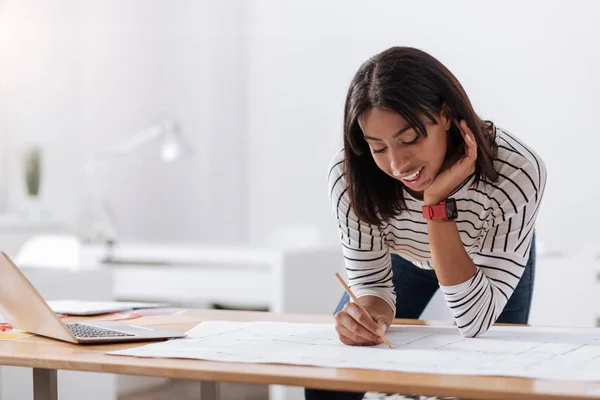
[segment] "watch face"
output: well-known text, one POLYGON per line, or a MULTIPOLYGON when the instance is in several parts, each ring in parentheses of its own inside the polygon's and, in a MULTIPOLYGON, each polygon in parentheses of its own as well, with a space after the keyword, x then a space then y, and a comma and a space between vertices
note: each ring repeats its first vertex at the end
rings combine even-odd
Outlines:
POLYGON ((456 202, 453 200, 446 202, 446 208, 447 218, 450 219, 456 219, 458 215, 457 214, 457 209, 456 202))

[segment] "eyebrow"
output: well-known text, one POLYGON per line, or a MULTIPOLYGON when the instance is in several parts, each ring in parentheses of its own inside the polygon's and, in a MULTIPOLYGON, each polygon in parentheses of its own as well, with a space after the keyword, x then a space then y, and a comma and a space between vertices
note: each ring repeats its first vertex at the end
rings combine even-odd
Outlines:
MULTIPOLYGON (((393 137, 394 139, 398 137, 404 133, 414 127, 410 125, 403 128, 396 133, 395 133, 393 137)), ((381 139, 365 135, 364 136, 365 140, 377 141, 379 142, 383 141, 381 139)))

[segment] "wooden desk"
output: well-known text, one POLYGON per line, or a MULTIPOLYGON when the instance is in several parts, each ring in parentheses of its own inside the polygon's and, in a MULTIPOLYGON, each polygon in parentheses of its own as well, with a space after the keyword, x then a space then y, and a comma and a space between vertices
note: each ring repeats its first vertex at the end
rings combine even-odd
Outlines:
MULTIPOLYGON (((30 367, 34 370, 34 400, 57 400, 56 370, 72 370, 189 379, 201 381, 202 400, 218 398, 218 382, 240 382, 256 384, 273 384, 299 386, 337 390, 374 391, 393 393, 417 393, 425 395, 454 396, 469 399, 577 399, 600 398, 600 383, 561 382, 519 378, 458 376, 366 370, 325 368, 285 365, 251 364, 175 359, 153 359, 106 355, 108 351, 143 345, 147 342, 112 345, 76 345, 36 336, 16 341, 0 342, 0 365, 30 367)), ((131 321, 140 325, 153 326, 183 332, 206 320, 318 322, 333 322, 333 317, 250 312, 205 310, 190 310, 181 315, 145 317, 131 321)), ((424 321, 397 320, 398 323, 435 325, 424 321)))

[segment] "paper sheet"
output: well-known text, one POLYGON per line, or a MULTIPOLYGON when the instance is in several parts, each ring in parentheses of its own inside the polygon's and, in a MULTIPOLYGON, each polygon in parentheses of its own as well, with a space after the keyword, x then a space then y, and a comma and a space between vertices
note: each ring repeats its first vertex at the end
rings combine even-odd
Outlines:
POLYGON ((9 341, 16 340, 32 336, 32 334, 20 330, 12 329, 11 330, 0 332, 0 341, 9 341))
POLYGON ((587 381, 600 381, 600 329, 591 328, 575 329, 518 327, 494 327, 478 338, 462 338, 456 327, 406 326, 392 326, 386 334, 393 348, 382 345, 374 347, 357 347, 344 345, 339 341, 333 325, 266 322, 253 322, 249 323, 220 321, 203 322, 190 330, 187 338, 158 343, 132 349, 110 352, 109 354, 149 357, 183 358, 255 363, 275 363, 329 367, 354 368, 446 374, 515 376, 548 379, 587 381))
POLYGON ((114 312, 126 311, 138 309, 166 307, 168 304, 160 303, 126 302, 104 301, 89 301, 64 299, 62 300, 52 300, 47 302, 50 307, 55 313, 71 315, 93 315, 114 312))

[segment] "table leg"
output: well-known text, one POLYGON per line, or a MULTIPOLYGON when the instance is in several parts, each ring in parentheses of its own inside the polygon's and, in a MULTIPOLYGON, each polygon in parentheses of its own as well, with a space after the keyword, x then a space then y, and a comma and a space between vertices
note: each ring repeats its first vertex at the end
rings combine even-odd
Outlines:
POLYGON ((200 400, 220 400, 220 393, 219 382, 215 381, 200 381, 200 400))
POLYGON ((33 400, 58 400, 57 377, 57 370, 51 369, 33 368, 33 400))

